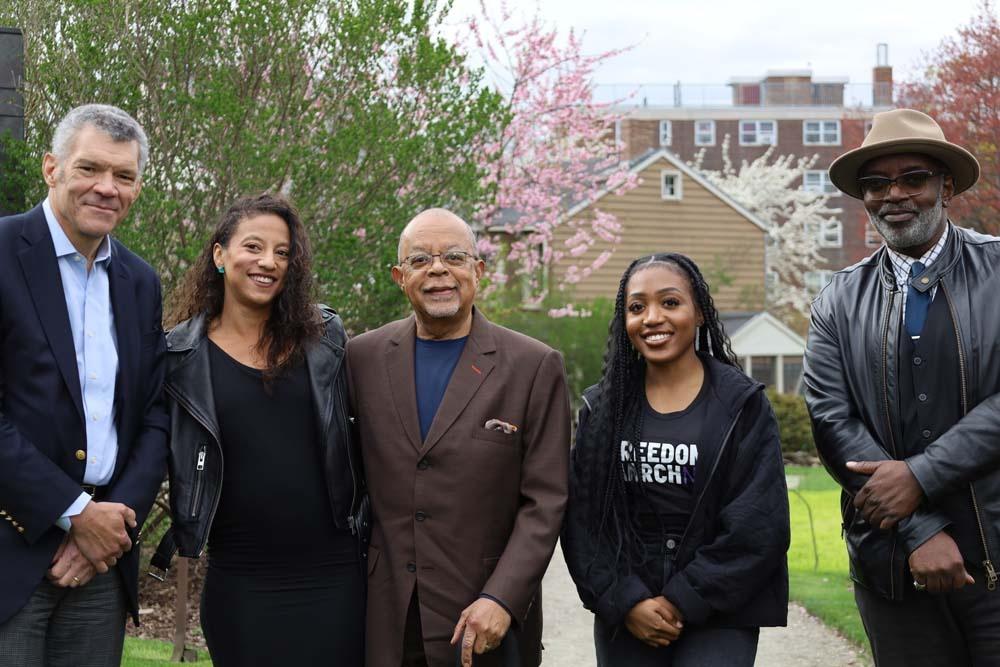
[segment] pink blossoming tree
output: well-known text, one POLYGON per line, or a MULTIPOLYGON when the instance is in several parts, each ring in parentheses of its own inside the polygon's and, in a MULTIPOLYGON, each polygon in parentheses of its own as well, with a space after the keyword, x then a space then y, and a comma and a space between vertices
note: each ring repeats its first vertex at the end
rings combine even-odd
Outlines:
POLYGON ((475 211, 474 221, 492 234, 483 235, 480 251, 492 260, 489 290, 494 290, 512 279, 522 284, 526 298, 542 299, 544 274, 558 274, 557 287, 580 281, 609 259, 611 250, 586 263, 581 258, 598 239, 613 244, 619 242, 621 229, 616 217, 594 206, 590 218, 567 220, 566 213, 574 203, 594 199, 603 189, 622 194, 636 185, 636 179, 621 162, 612 127, 615 119, 607 104, 594 101, 592 77, 598 66, 622 50, 607 51, 593 55, 584 54, 581 37, 571 30, 564 39, 536 15, 526 21, 517 20, 505 1, 489 4, 481 0, 479 16, 468 20, 468 38, 481 57, 494 87, 506 97, 508 113, 480 154, 484 185, 494 196, 475 211), (558 262, 560 271, 547 271, 558 262))

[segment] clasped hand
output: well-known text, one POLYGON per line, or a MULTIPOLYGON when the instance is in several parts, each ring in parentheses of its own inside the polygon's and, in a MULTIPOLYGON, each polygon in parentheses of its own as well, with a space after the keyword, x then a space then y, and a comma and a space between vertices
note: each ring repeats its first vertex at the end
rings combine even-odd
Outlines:
POLYGON ((680 611, 662 595, 644 600, 636 604, 628 613, 625 620, 625 625, 631 634, 644 643, 655 648, 667 646, 678 639, 683 628, 683 620, 680 611))
POLYGON ((885 460, 877 461, 847 462, 846 466, 851 472, 871 476, 856 496, 853 503, 868 523, 886 531, 917 510, 923 497, 923 491, 907 464, 902 461, 885 460))
POLYGON ((127 533, 127 528, 136 528, 136 515, 132 509, 120 503, 90 501, 79 515, 71 517, 71 529, 69 535, 75 547, 93 566, 97 573, 104 573, 114 566, 123 553, 132 549, 132 542, 127 533))

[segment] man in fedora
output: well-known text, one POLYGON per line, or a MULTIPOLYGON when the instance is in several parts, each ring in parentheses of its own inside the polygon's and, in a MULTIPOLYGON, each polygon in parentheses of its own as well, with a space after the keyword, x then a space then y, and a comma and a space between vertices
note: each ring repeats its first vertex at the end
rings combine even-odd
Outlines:
POLYGON ((844 489, 842 508, 855 595, 877 665, 1000 665, 1000 590, 996 590, 1000 550, 1000 344, 1000 239, 961 228, 947 216, 951 199, 973 186, 979 175, 978 161, 966 150, 947 141, 934 119, 915 110, 899 109, 875 115, 872 129, 860 147, 839 157, 830 167, 830 178, 841 191, 862 201, 885 245, 870 257, 839 272, 814 301, 805 362, 806 399, 812 419, 816 443, 824 463, 844 489))

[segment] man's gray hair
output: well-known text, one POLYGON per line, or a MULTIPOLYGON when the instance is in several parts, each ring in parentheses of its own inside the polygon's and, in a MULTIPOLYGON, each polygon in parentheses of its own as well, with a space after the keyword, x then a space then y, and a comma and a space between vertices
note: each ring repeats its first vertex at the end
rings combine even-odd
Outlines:
POLYGON ((61 161, 67 156, 78 133, 84 126, 91 125, 106 133, 116 142, 137 142, 139 151, 138 160, 138 170, 141 175, 148 161, 149 149, 147 136, 140 124, 128 113, 114 106, 99 104, 87 104, 72 109, 59 123, 53 135, 51 151, 61 161))

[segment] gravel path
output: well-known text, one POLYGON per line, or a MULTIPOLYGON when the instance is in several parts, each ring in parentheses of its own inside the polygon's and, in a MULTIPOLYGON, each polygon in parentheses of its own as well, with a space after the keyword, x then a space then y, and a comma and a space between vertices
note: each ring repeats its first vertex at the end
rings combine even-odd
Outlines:
MULTIPOLYGON (((595 667, 592 630, 592 615, 582 607, 563 560, 561 550, 558 545, 543 583, 543 597, 545 625, 543 667, 595 667)), ((762 629, 756 665, 762 667, 866 667, 870 664, 852 644, 806 612, 802 607, 792 604, 789 608, 788 627, 762 629)))

